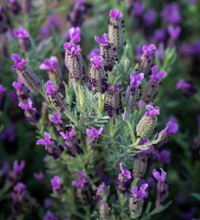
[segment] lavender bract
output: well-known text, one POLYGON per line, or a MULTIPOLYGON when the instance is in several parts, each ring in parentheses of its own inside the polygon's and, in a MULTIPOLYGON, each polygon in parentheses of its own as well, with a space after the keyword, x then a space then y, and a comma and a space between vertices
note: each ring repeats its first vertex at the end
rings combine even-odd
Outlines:
POLYGON ((88 135, 87 139, 87 143, 92 146, 96 144, 97 144, 97 143, 99 136, 103 130, 103 127, 102 127, 99 129, 98 130, 93 127, 92 126, 90 131, 90 129, 86 129, 86 134, 88 135))

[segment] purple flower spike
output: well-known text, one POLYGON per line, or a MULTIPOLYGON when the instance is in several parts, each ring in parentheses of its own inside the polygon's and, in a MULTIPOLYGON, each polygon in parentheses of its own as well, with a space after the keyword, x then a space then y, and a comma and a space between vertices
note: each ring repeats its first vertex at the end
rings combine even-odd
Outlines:
POLYGON ((145 9, 146 5, 144 4, 142 4, 138 1, 136 1, 133 6, 134 11, 135 15, 135 17, 140 17, 143 13, 145 9))
POLYGON ((121 162, 120 164, 120 168, 122 175, 126 176, 129 180, 130 179, 132 178, 131 175, 130 171, 129 171, 125 169, 124 170, 121 162))
POLYGON ((178 124, 171 121, 169 121, 166 125, 167 129, 167 133, 170 134, 175 134, 178 130, 178 124))
POLYGON ((80 52, 81 52, 81 50, 80 45, 73 46, 73 45, 67 42, 65 44, 64 42, 63 48, 69 51, 71 55, 71 58, 75 58, 73 57, 80 52))
POLYGON ((0 84, 0 94, 4 93, 6 90, 5 86, 4 88, 3 85, 0 84))
POLYGON ((69 32, 70 38, 71 39, 70 42, 73 43, 77 43, 81 41, 80 35, 81 33, 81 31, 79 27, 75 28, 70 28, 69 32))
POLYGON ((44 133, 45 139, 42 139, 38 140, 36 144, 39 145, 46 145, 44 146, 49 145, 50 145, 54 143, 54 142, 50 140, 51 136, 49 133, 45 132, 44 133))
POLYGON ((44 217, 43 215, 43 220, 59 220, 59 218, 55 216, 54 216, 52 212, 48 210, 46 215, 44 217))
POLYGON ((15 185, 14 190, 14 191, 18 193, 18 197, 21 198, 25 195, 26 184, 25 186, 23 183, 19 182, 15 185))
POLYGON ((93 65, 92 64, 92 69, 98 68, 103 66, 102 65, 103 57, 101 56, 96 56, 91 59, 90 60, 93 65))
POLYGON ((81 190, 83 187, 85 183, 89 182, 91 181, 87 178, 85 178, 83 173, 79 171, 77 173, 79 177, 79 178, 74 181, 72 181, 72 185, 75 186, 76 186, 81 190))
POLYGON ((94 48, 87 56, 87 60, 88 58, 89 60, 96 56, 100 56, 100 50, 98 48, 94 48))
POLYGON ((101 40, 98 36, 94 36, 95 40, 96 41, 104 45, 107 44, 109 38, 108 34, 105 33, 102 35, 102 39, 101 40))
POLYGON ((33 103, 31 99, 29 97, 27 100, 28 104, 24 104, 21 102, 19 102, 18 106, 24 110, 28 110, 32 108, 32 103, 33 103))
POLYGON ((98 138, 102 131, 103 131, 103 127, 102 127, 98 130, 93 127, 92 126, 90 131, 90 129, 86 129, 86 133, 88 136, 92 136, 98 138))
POLYGON ((61 181, 60 177, 56 176, 55 175, 53 179, 51 179, 51 184, 53 188, 53 190, 57 190, 61 188, 61 181))
POLYGON ((165 77, 166 73, 165 71, 161 71, 158 75, 158 71, 159 67, 155 65, 156 66, 154 66, 151 68, 152 74, 150 77, 154 82, 156 82, 165 77))
POLYGON ((123 14, 121 13, 122 12, 116 9, 114 9, 110 11, 110 16, 113 20, 117 20, 122 17, 123 17, 123 14))
POLYGON ((181 32, 181 28, 182 27, 178 26, 176 28, 172 26, 169 26, 168 28, 168 32, 171 38, 174 40, 178 39, 179 36, 181 32))
POLYGON ((36 179, 38 180, 42 180, 44 177, 44 175, 42 171, 39 171, 39 173, 35 173, 33 174, 36 179))
POLYGON ((19 55, 16 53, 15 53, 11 55, 11 59, 15 61, 15 65, 12 66, 12 69, 22 69, 24 67, 25 63, 29 62, 28 61, 28 60, 21 59, 23 60, 21 60, 19 55))
POLYGON ((136 186, 132 188, 132 192, 130 194, 133 196, 137 197, 141 199, 144 199, 145 197, 145 191, 148 186, 147 182, 146 184, 145 182, 140 188, 140 190, 138 190, 138 186, 136 186))
POLYGON ((39 69, 45 70, 52 71, 56 70, 58 67, 58 60, 56 56, 52 56, 52 57, 49 58, 51 59, 46 58, 48 59, 44 59, 43 63, 39 66, 39 69))
POLYGON ((14 36, 20 38, 28 38, 29 36, 29 34, 24 27, 20 26, 20 29, 18 30, 15 29, 14 32, 14 36))
POLYGON ((19 165, 17 160, 15 160, 13 165, 13 169, 16 174, 18 174, 24 169, 25 165, 25 161, 23 159, 19 165))
POLYGON ((60 134, 64 139, 71 140, 73 139, 73 136, 75 131, 75 127, 73 125, 73 130, 72 128, 71 132, 66 131, 66 135, 64 132, 60 132, 60 134))
POLYGON ((150 56, 153 52, 153 50, 156 50, 156 46, 153 44, 148 45, 150 46, 144 45, 142 49, 145 55, 150 56))
POLYGON ((144 77, 144 73, 142 73, 135 75, 136 72, 135 71, 130 74, 131 86, 135 87, 136 88, 140 86, 138 85, 140 85, 142 80, 144 77))
POLYGON ((49 119, 52 123, 57 124, 62 124, 61 115, 61 114, 59 111, 57 114, 55 113, 52 114, 53 118, 49 117, 49 119))
POLYGON ((146 112, 145 115, 149 117, 154 117, 152 116, 156 115, 160 114, 160 110, 159 107, 155 107, 155 108, 151 105, 150 104, 145 106, 149 111, 150 112, 146 112))
POLYGON ((47 96, 54 94, 56 90, 56 85, 55 83, 54 88, 52 83, 49 79, 49 82, 48 80, 45 86, 47 90, 46 93, 47 96))
POLYGON ((161 182, 164 182, 166 178, 166 172, 161 168, 160 167, 161 173, 161 175, 155 168, 152 173, 155 179, 161 182))
POLYGON ((15 82, 15 80, 12 84, 13 87, 17 90, 22 90, 23 88, 23 86, 22 81, 20 77, 18 77, 18 82, 15 82))
POLYGON ((150 10, 149 9, 143 17, 145 24, 149 26, 153 24, 156 18, 157 14, 155 10, 151 9, 150 10))

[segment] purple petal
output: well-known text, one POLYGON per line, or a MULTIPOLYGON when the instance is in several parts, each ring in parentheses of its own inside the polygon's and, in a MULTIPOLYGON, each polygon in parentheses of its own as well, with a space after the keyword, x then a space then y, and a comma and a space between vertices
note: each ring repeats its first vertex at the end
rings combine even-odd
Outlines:
POLYGON ((152 67, 151 70, 154 75, 157 75, 159 67, 159 66, 156 65, 152 67))

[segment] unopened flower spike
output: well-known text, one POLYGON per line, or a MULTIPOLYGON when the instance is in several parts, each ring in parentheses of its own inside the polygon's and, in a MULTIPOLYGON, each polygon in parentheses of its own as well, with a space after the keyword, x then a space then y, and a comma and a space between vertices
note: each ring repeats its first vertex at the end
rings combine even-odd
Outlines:
POLYGON ((35 91, 39 89, 41 85, 41 82, 37 75, 29 68, 26 64, 28 61, 20 58, 18 54, 15 53, 11 55, 11 60, 12 58, 15 62, 15 65, 11 67, 13 68, 11 69, 15 69, 18 75, 21 79, 24 85, 31 91, 35 91))
POLYGON ((159 109, 160 108, 156 107, 155 108, 151 105, 147 105, 146 107, 149 111, 145 113, 145 114, 141 119, 137 125, 136 128, 136 132, 138 137, 144 140, 148 139, 152 134, 157 123, 157 114, 160 114, 159 109))
POLYGON ((55 159, 57 159, 61 156, 64 149, 63 148, 61 145, 58 146, 56 141, 51 139, 51 135, 49 133, 45 132, 44 133, 45 139, 42 139, 38 140, 36 144, 39 145, 43 145, 45 146, 45 150, 47 154, 51 156, 55 159))
POLYGON ((106 186, 104 182, 101 184, 100 184, 96 191, 95 199, 95 203, 97 204, 99 203, 101 199, 105 199, 106 200, 109 195, 109 191, 107 186, 106 186))
POLYGON ((108 114, 109 117, 113 117, 115 115, 119 115, 121 113, 122 107, 121 99, 121 95, 120 91, 123 90, 118 86, 122 83, 120 82, 114 85, 110 84, 108 86, 108 92, 106 96, 106 99, 104 109, 108 114))
POLYGON ((21 7, 22 11, 24 14, 28 14, 30 12, 32 4, 32 0, 21 0, 21 7))
POLYGON ((20 29, 18 30, 15 29, 13 33, 14 33, 14 36, 19 38, 19 45, 22 51, 23 52, 25 52, 26 53, 30 51, 32 47, 31 46, 31 42, 29 38, 29 34, 24 27, 20 26, 20 29))
POLYGON ((153 44, 148 45, 150 46, 144 45, 142 49, 143 50, 143 54, 140 59, 138 63, 138 65, 137 70, 136 68, 137 73, 144 73, 145 78, 148 74, 149 74, 151 66, 152 66, 153 60, 154 59, 153 55, 153 51, 156 50, 156 46, 153 44))
POLYGON ((101 39, 97 36, 94 37, 96 41, 100 43, 100 54, 103 58, 102 64, 103 64, 105 72, 106 71, 112 71, 112 69, 115 63, 116 58, 115 57, 113 50, 113 45, 109 42, 109 38, 108 34, 104 33, 102 36, 102 39, 101 39))
POLYGON ((136 73, 135 71, 130 74, 130 81, 131 81, 129 86, 128 87, 126 91, 125 100, 125 102, 126 106, 130 108, 130 109, 134 109, 137 105, 139 98, 139 94, 140 90, 139 85, 140 85, 143 78, 144 78, 144 74, 142 73, 140 73, 136 75, 136 73))
POLYGON ((72 130, 69 132, 70 131, 66 131, 66 133, 62 132, 60 132, 60 134, 63 138, 65 143, 65 147, 67 148, 67 153, 71 156, 76 156, 78 153, 78 155, 82 153, 83 153, 82 149, 80 148, 78 140, 74 136, 75 131, 75 127, 73 126, 72 130))
POLYGON ((56 89, 56 85, 53 86, 52 82, 50 81, 48 81, 45 86, 47 90, 46 94, 50 101, 54 107, 58 112, 62 112, 66 110, 68 105, 65 98, 64 97, 59 90, 56 89))
POLYGON ((107 92, 107 75, 105 73, 102 61, 103 61, 103 57, 101 56, 96 56, 91 59, 90 60, 92 64, 90 71, 89 81, 93 91, 96 93, 96 92, 105 93, 106 90, 107 92))
POLYGON ((10 11, 13 11, 11 12, 15 15, 18 15, 20 12, 21 8, 19 2, 16 0, 8 0, 7 3, 7 5, 10 11))
POLYGON ((130 186, 132 181, 132 179, 130 171, 127 170, 123 168, 122 163, 120 163, 120 172, 117 178, 115 178, 115 189, 120 191, 122 193, 126 193, 124 192, 128 191, 128 190, 130 186))
POLYGON ((86 129, 86 134, 88 135, 87 140, 88 145, 92 146, 96 144, 97 144, 99 136, 102 132, 103 131, 103 127, 102 127, 99 129, 98 130, 93 127, 92 126, 90 131, 90 129, 86 129))
POLYGON ((110 43, 112 43, 114 48, 114 50, 118 50, 122 48, 124 44, 123 31, 123 23, 121 19, 122 16, 123 18, 123 14, 119 11, 120 10, 114 9, 110 11, 110 20, 108 22, 109 27, 108 28, 108 32, 110 43))
POLYGON ((159 67, 158 66, 154 66, 151 68, 152 74, 150 77, 150 79, 146 85, 143 92, 141 99, 144 103, 148 103, 154 101, 155 97, 157 96, 160 82, 161 79, 165 77, 166 73, 165 71, 161 71, 159 74, 158 71, 159 67))

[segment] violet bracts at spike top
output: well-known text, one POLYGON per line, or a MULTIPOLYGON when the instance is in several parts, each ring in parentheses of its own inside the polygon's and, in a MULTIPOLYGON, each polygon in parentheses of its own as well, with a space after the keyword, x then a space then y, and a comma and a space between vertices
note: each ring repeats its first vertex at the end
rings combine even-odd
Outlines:
POLYGON ((103 131, 103 127, 102 127, 99 129, 98 130, 93 127, 92 126, 90 131, 90 129, 86 129, 86 134, 88 135, 87 139, 87 143, 91 146, 95 145, 96 144, 97 144, 99 136, 102 132, 103 131))

